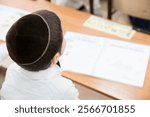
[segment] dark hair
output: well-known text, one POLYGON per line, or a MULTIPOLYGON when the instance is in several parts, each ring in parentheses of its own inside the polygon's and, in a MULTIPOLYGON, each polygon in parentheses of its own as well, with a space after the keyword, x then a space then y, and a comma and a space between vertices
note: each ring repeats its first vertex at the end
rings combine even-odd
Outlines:
POLYGON ((46 10, 41 10, 25 16, 21 18, 15 23, 13 25, 8 32, 6 38, 6 42, 8 51, 10 56, 18 65, 27 70, 32 71, 37 71, 42 70, 47 68, 51 65, 51 61, 54 56, 57 52, 60 52, 62 44, 63 37, 61 25, 61 22, 58 16, 54 13, 50 11, 46 10))

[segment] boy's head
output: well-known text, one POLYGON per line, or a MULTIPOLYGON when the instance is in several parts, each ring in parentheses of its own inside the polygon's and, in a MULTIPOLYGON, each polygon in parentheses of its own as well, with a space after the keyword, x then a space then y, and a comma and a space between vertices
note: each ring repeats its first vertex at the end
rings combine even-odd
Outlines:
POLYGON ((42 70, 47 68, 52 64, 54 64, 58 61, 56 60, 59 56, 59 53, 61 53, 61 49, 63 44, 63 37, 61 25, 61 22, 59 18, 55 13, 45 10, 41 10, 25 16, 21 18, 15 23, 13 25, 8 32, 6 38, 6 42, 8 51, 10 56, 17 64, 25 69, 32 71, 37 71, 42 70))

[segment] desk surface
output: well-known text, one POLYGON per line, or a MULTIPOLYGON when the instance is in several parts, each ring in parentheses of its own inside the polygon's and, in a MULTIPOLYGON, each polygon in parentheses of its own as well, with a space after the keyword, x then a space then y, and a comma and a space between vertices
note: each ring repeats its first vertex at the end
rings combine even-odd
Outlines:
MULTIPOLYGON (((85 20, 90 16, 90 14, 81 12, 68 8, 62 7, 55 5, 43 0, 32 1, 28 0, 11 0, 13 1, 7 0, 0 0, 0 4, 2 4, 14 7, 23 9, 27 11, 32 12, 36 10, 42 9, 46 9, 54 11, 57 15, 61 18, 63 27, 65 31, 71 31, 80 32, 93 35, 106 37, 110 38, 114 38, 117 40, 122 40, 137 43, 148 45, 150 45, 150 35, 145 34, 137 32, 135 34, 131 40, 125 40, 121 38, 115 36, 91 29, 87 28, 82 25, 85 20)), ((123 84, 106 80, 102 79, 95 78, 88 76, 78 74, 69 72, 63 72, 62 75, 76 82, 96 91, 117 99, 150 99, 150 63, 149 63, 146 76, 145 81, 143 88, 139 88, 128 85, 123 84)))

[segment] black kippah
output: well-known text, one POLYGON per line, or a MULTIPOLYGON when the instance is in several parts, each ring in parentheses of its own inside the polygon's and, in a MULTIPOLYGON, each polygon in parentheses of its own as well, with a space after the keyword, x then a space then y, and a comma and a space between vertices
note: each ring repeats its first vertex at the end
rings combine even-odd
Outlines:
POLYGON ((17 64, 26 69, 32 71, 36 71, 40 70, 45 69, 50 65, 51 60, 57 52, 61 49, 62 41, 62 33, 61 24, 60 20, 56 14, 50 11, 45 10, 41 10, 25 16, 24 16, 17 21, 10 29, 7 34, 6 39, 7 48, 10 56, 17 64))

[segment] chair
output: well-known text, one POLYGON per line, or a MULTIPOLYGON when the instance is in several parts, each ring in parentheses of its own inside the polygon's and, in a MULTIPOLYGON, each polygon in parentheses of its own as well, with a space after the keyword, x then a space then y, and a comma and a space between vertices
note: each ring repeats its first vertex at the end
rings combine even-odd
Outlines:
POLYGON ((109 1, 108 14, 108 19, 111 19, 112 13, 112 9, 118 10, 130 16, 131 16, 144 19, 149 20, 150 20, 150 0, 107 0, 109 1))

